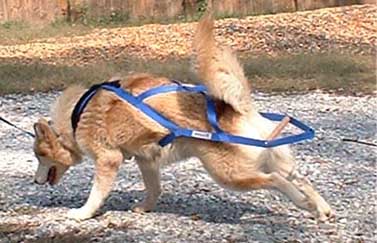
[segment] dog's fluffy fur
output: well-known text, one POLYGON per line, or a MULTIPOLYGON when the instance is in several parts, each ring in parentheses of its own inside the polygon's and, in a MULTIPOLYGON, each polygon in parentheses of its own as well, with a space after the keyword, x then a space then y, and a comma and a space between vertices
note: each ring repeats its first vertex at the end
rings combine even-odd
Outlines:
MULTIPOLYGON (((111 92, 101 90, 92 99, 83 113, 74 137, 70 121, 70 117, 74 106, 85 91, 83 87, 75 86, 66 90, 58 99, 52 109, 52 126, 42 119, 35 124, 36 139, 34 147, 35 153, 40 162, 35 179, 37 183, 57 183, 65 171, 71 166, 79 163, 83 155, 88 155, 96 161, 94 182, 89 198, 82 208, 69 210, 68 216, 77 219, 86 219, 92 217, 108 196, 120 165, 126 157, 134 156, 141 171, 146 190, 146 197, 141 203, 134 206, 134 210, 138 212, 149 211, 153 209, 161 192, 160 185, 160 165, 165 162, 178 160, 194 156, 199 158, 205 168, 215 181, 222 186, 233 190, 274 189, 283 193, 297 206, 314 213, 323 220, 331 216, 331 209, 324 199, 315 191, 308 181, 295 171, 295 162, 287 145, 268 149, 257 147, 234 144, 218 143, 203 140, 187 138, 178 138, 171 144, 163 148, 158 145, 158 141, 169 133, 169 131, 111 92)), ((196 55, 195 67, 199 77, 208 88, 210 94, 214 97, 220 125, 223 130, 235 134, 260 139, 266 138, 274 128, 274 124, 259 115, 255 109, 250 94, 250 88, 242 69, 236 58, 229 49, 216 46, 213 31, 213 20, 208 14, 198 25, 193 44, 196 55)), ((210 131, 211 127, 207 121, 205 100, 202 95, 189 93, 166 93, 147 98, 146 103, 182 127, 210 131)), ((151 88, 170 83, 168 79, 147 74, 137 74, 121 80, 121 87, 135 95, 151 88)))

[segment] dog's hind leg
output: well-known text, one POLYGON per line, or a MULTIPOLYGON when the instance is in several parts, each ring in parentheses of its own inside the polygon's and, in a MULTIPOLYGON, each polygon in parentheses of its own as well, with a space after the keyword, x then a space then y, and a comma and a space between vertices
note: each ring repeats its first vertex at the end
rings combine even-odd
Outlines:
POLYGON ((278 173, 292 183, 299 191, 305 195, 307 201, 311 202, 314 206, 313 212, 319 219, 323 221, 332 216, 332 212, 330 207, 327 202, 323 199, 306 178, 299 174, 295 168, 295 162, 294 158, 290 152, 286 147, 279 147, 274 149, 275 152, 267 154, 271 157, 265 160, 269 161, 268 166, 268 172, 272 173, 274 172, 278 173))
MULTIPOLYGON (((229 160, 219 159, 215 162, 210 161, 206 158, 202 159, 204 166, 211 175, 220 185, 233 190, 246 191, 258 189, 274 189, 284 194, 298 207, 312 212, 315 208, 311 202, 307 200, 306 196, 291 182, 278 173, 276 172, 266 173, 256 167, 250 166, 251 163, 234 161, 230 155, 228 158, 233 162, 228 162, 229 160)), ((211 159, 216 159, 212 157, 211 159)))
POLYGON ((269 158, 265 160, 269 161, 267 168, 268 173, 277 173, 292 183, 306 198, 314 207, 312 211, 319 219, 323 221, 332 216, 332 212, 330 207, 328 204, 319 194, 312 186, 308 180, 297 172, 294 159, 287 147, 281 147, 274 149, 274 152, 268 154, 269 158))
POLYGON ((160 164, 156 161, 152 161, 140 159, 137 159, 137 163, 140 169, 144 183, 146 191, 146 196, 143 201, 133 206, 133 211, 138 213, 147 212, 153 210, 161 193, 160 176, 160 164))
POLYGON ((230 182, 234 188, 240 190, 263 189, 273 189, 278 191, 282 193, 288 197, 297 207, 310 211, 314 210, 314 205, 309 201, 307 199, 305 195, 299 191, 293 183, 289 181, 278 173, 275 172, 271 173, 254 172, 247 174, 243 172, 239 174, 234 174, 230 182))
POLYGON ((93 217, 95 213, 102 205, 110 192, 112 188, 113 183, 116 177, 119 167, 123 160, 123 156, 121 152, 117 150, 102 150, 97 157, 96 161, 95 170, 95 176, 93 185, 88 199, 84 206, 80 208, 76 209, 71 209, 68 213, 68 217, 78 220, 82 220, 87 219, 93 217))
POLYGON ((324 221, 334 216, 334 214, 330 206, 329 205, 325 200, 313 187, 308 179, 301 175, 296 171, 294 171, 289 178, 292 182, 308 199, 310 201, 315 205, 317 216, 319 220, 324 221))

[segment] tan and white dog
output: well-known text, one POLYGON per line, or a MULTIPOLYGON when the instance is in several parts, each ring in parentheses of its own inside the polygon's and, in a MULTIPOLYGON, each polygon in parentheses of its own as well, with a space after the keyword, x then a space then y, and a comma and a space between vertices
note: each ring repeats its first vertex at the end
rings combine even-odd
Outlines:
MULTIPOLYGON (((87 201, 81 208, 69 210, 68 216, 80 220, 91 218, 104 202, 111 190, 119 168, 125 157, 134 156, 141 171, 146 190, 146 197, 141 203, 134 206, 134 212, 152 211, 161 192, 160 183, 160 168, 161 164, 194 156, 199 158, 204 167, 215 181, 222 186, 229 189, 245 191, 257 189, 274 189, 284 194, 297 206, 313 213, 323 220, 333 215, 330 206, 313 188, 308 181, 295 171, 295 161, 288 146, 281 146, 268 149, 243 145, 222 143, 190 138, 178 138, 171 144, 162 148, 157 143, 170 132, 140 111, 111 92, 103 90, 98 91, 83 112, 74 137, 70 117, 75 105, 85 91, 83 87, 73 86, 64 91, 52 108, 52 124, 41 118, 34 126, 36 135, 34 147, 35 154, 39 161, 39 166, 34 180, 41 185, 48 182, 52 185, 57 183, 70 166, 78 164, 84 155, 88 155, 95 160, 95 172, 94 183, 87 201)), ((274 124, 260 115, 253 105, 250 95, 251 91, 240 64, 230 50, 216 45, 213 32, 213 20, 208 14, 198 25, 193 44, 196 55, 195 67, 199 77, 207 87, 215 101, 220 127, 227 132, 258 139, 265 139, 274 128, 274 124)), ((205 99, 201 94, 172 92, 156 95, 147 99, 146 103, 180 126, 197 130, 210 131, 211 127, 207 120, 205 99)), ((122 88, 135 95, 154 87, 170 83, 170 79, 138 73, 121 81, 122 88)))

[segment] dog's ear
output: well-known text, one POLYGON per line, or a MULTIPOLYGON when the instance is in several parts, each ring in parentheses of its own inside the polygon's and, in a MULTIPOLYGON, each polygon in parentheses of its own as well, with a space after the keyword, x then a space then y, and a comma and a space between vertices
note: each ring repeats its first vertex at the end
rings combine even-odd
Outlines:
POLYGON ((49 141, 53 141, 55 138, 56 137, 54 133, 50 127, 48 123, 45 119, 41 118, 38 122, 34 124, 34 129, 36 136, 37 139, 42 140, 49 141))

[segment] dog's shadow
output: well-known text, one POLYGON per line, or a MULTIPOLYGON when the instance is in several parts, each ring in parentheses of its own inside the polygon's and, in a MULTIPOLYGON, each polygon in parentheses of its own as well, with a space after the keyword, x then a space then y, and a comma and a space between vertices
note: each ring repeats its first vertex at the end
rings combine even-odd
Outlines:
MULTIPOLYGON (((220 195, 210 191, 201 191, 189 192, 179 190, 175 192, 163 192, 160 197, 156 207, 151 213, 172 214, 180 216, 192 218, 194 220, 202 220, 215 223, 225 223, 236 224, 241 222, 241 218, 245 213, 255 215, 262 215, 271 214, 270 210, 262 205, 253 205, 251 200, 247 202, 235 199, 234 195, 231 197, 220 195)), ((54 208, 58 207, 71 208, 78 208, 84 205, 88 197, 92 184, 91 179, 75 180, 73 183, 69 178, 62 181, 59 185, 52 187, 45 185, 41 186, 33 183, 33 178, 30 176, 22 178, 21 184, 25 185, 25 189, 28 193, 21 193, 21 197, 14 204, 27 204, 44 208, 54 208)), ((142 201, 146 193, 142 190, 119 190, 113 189, 106 201, 99 211, 99 215, 109 211, 129 211, 135 203, 142 201)))
MULTIPOLYGON (((235 225, 239 225, 244 233, 239 237, 252 237, 261 234, 261 228, 267 231, 262 233, 267 237, 271 237, 269 232, 282 231, 292 234, 297 234, 306 230, 305 224, 301 225, 293 224, 288 219, 287 215, 274 211, 260 204, 252 204, 252 195, 250 195, 250 201, 240 200, 233 194, 225 195, 219 195, 215 192, 207 191, 204 192, 200 191, 195 193, 188 193, 178 192, 172 193, 168 192, 164 192, 159 199, 157 206, 151 213, 154 217, 159 214, 163 215, 170 214, 175 215, 172 217, 185 218, 182 220, 204 221, 208 223, 235 225)), ((42 187, 34 184, 28 180, 24 180, 26 187, 34 187, 26 194, 13 203, 18 204, 26 204, 36 207, 54 210, 58 207, 65 208, 74 208, 81 207, 87 200, 91 186, 91 182, 84 182, 77 185, 72 184, 59 186, 52 188, 48 186, 42 187), (76 186, 82 190, 75 190, 76 186), (67 191, 67 187, 73 189, 67 191)), ((143 190, 113 190, 104 204, 95 216, 98 220, 102 220, 102 216, 108 212, 125 212, 129 213, 135 202, 139 202, 144 198, 145 194, 143 190)), ((135 219, 139 216, 135 213, 135 219)))
MULTIPOLYGON (((213 223, 226 223, 235 224, 240 223, 242 215, 246 213, 259 214, 271 213, 268 209, 262 206, 254 206, 253 204, 233 201, 229 199, 224 199, 213 194, 206 194, 202 193, 194 194, 184 194, 176 192, 178 193, 163 193, 159 199, 156 208, 151 212, 158 214, 174 214, 179 216, 188 217, 194 220, 202 220, 213 223)), ((108 201, 103 208, 105 210, 130 210, 135 202, 143 199, 145 195, 143 191, 132 190, 126 192, 118 191, 114 191, 108 201), (126 202, 126 204, 118 205, 118 202, 126 202)))
MULTIPOLYGON (((237 224, 241 223, 244 213, 261 216, 266 216, 277 215, 262 205, 254 205, 248 202, 247 203, 225 198, 225 199, 212 193, 207 193, 183 194, 179 192, 175 193, 165 193, 160 196, 157 206, 151 213, 158 214, 174 214, 178 216, 187 217, 193 220, 202 220, 212 223, 218 223, 237 224)), ((20 204, 28 204, 39 207, 48 208, 64 207, 67 208, 77 208, 83 206, 89 196, 90 182, 86 185, 80 185, 81 188, 88 188, 77 193, 76 189, 69 192, 63 192, 63 188, 57 187, 54 189, 47 187, 42 190, 35 190, 35 193, 30 193, 21 199, 20 204), (54 197, 48 196, 52 192, 54 197)), ((111 211, 129 211, 136 202, 140 202, 145 196, 144 190, 131 190, 127 191, 117 190, 113 190, 96 216, 100 216, 106 212, 111 211)))

